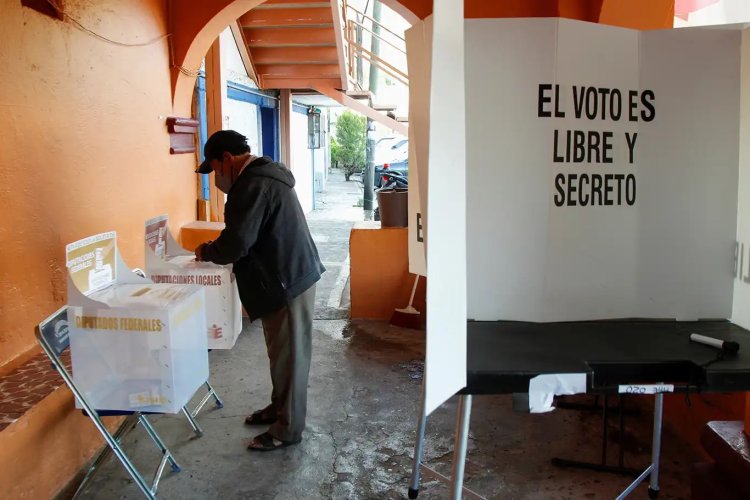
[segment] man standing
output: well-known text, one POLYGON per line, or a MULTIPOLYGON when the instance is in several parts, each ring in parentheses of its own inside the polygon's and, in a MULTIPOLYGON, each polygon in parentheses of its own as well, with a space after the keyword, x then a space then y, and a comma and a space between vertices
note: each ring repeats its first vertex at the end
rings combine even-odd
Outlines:
POLYGON ((214 172, 216 187, 227 194, 225 209, 225 228, 215 241, 202 244, 195 250, 196 260, 225 264, 232 263, 241 301, 252 320, 261 318, 269 359, 273 390, 270 405, 249 415, 244 422, 249 425, 270 425, 268 431, 256 436, 248 446, 249 450, 268 451, 299 443, 305 426, 308 378, 311 355, 311 337, 316 284, 325 270, 320 260, 294 189, 295 179, 287 167, 267 157, 252 156, 246 137, 233 130, 215 132, 204 145, 205 160, 195 172, 203 174, 214 172))

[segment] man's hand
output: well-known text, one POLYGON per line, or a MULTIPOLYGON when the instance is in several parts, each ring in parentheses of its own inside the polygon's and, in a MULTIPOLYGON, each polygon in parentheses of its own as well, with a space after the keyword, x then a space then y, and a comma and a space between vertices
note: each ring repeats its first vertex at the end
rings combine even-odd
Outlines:
POLYGON ((195 251, 195 255, 196 261, 202 261, 204 260, 203 255, 203 248, 212 242, 210 240, 209 242, 203 243, 196 247, 195 251))

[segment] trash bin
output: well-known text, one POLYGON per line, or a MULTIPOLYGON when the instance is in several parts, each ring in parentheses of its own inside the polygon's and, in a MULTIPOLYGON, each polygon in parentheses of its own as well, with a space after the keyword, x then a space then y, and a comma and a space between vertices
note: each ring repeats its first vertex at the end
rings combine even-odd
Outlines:
POLYGON ((377 191, 378 204, 380 215, 381 227, 407 227, 408 223, 408 189, 402 188, 391 188, 387 189, 382 189, 377 191))

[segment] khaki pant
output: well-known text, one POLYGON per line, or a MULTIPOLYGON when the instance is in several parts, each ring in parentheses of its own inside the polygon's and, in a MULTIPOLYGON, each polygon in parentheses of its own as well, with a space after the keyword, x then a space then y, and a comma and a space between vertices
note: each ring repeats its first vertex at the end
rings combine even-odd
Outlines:
POLYGON ((312 327, 315 298, 315 284, 299 296, 291 300, 285 307, 262 318, 263 327, 270 364, 270 371, 273 388, 270 412, 276 412, 277 420, 269 429, 269 433, 277 439, 284 441, 299 441, 305 426, 308 380, 311 356, 311 343, 312 327))

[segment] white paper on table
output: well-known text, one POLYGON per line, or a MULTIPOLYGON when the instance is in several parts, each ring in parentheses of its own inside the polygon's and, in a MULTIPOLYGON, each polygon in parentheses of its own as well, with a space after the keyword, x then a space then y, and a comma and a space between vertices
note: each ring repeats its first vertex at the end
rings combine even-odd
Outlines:
POLYGON ((586 393, 586 373, 573 373, 571 374, 549 374, 539 375, 531 379, 529 383, 529 409, 531 413, 544 413, 554 410, 552 403, 555 395, 568 395, 586 393))

